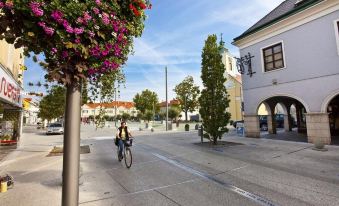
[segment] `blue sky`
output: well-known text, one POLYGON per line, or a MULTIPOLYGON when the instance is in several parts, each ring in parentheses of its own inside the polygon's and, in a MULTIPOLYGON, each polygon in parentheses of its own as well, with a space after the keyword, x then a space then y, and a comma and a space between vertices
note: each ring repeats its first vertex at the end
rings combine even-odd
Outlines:
MULTIPOLYGON (((232 54, 238 55, 238 49, 231 44, 233 39, 239 35, 274 8, 284 0, 175 0, 152 0, 153 8, 148 13, 148 18, 146 21, 145 30, 142 37, 135 40, 134 49, 135 53, 129 57, 127 64, 123 69, 126 75, 126 88, 121 88, 120 100, 131 101, 136 93, 140 92, 145 89, 149 89, 157 93, 160 101, 165 100, 165 80, 164 67, 168 67, 169 98, 171 99, 175 97, 173 90, 176 84, 180 83, 187 75, 193 76, 196 83, 200 86, 202 85, 200 78, 201 66, 201 53, 205 40, 209 34, 217 34, 218 36, 222 33, 226 46, 232 54)), ((44 91, 44 88, 28 87, 26 83, 39 81, 44 82, 44 72, 40 67, 29 59, 26 59, 25 63, 29 70, 25 74, 24 78, 26 91, 44 91)))

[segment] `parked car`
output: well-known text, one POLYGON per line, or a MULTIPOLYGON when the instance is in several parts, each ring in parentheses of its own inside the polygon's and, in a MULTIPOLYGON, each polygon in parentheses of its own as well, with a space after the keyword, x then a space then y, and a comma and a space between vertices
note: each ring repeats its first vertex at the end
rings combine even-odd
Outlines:
MULTIPOLYGON (((260 115, 259 118, 259 122, 260 128, 262 131, 266 131, 268 130, 267 115, 260 115)), ((284 115, 282 114, 277 114, 275 115, 276 127, 279 128, 283 128, 284 126, 284 115)))
POLYGON ((47 128, 47 132, 46 133, 47 135, 52 134, 63 134, 64 132, 64 128, 62 124, 60 123, 54 123, 50 124, 47 128))

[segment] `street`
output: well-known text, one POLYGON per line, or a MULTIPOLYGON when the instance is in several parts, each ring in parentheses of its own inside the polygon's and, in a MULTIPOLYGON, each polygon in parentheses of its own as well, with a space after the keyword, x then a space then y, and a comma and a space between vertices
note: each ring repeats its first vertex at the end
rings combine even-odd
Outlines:
MULTIPOLYGON (((93 127, 82 126, 82 145, 89 145, 91 150, 90 154, 81 154, 81 164, 82 169, 79 204, 87 206, 126 205, 338 205, 339 199, 339 148, 332 146, 328 146, 329 152, 320 152, 312 150, 312 144, 265 139, 254 139, 239 137, 232 135, 225 136, 219 146, 213 146, 208 143, 200 144, 200 138, 196 131, 167 133, 161 132, 157 133, 134 131, 135 140, 132 148, 133 164, 131 168, 127 169, 123 162, 118 162, 111 129, 100 130, 96 131, 93 127)), ((9 173, 15 177, 15 187, 0 195, 1 205, 12 206, 28 206, 61 205, 61 180, 62 156, 45 157, 53 147, 62 145, 62 135, 47 136, 42 133, 33 133, 34 129, 27 129, 20 146, 0 163, 0 174, 9 173)))

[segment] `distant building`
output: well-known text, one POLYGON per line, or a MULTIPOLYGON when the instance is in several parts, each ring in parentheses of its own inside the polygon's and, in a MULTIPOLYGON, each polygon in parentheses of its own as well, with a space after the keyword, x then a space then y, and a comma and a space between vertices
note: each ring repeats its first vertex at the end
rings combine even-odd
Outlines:
POLYGON ((118 102, 106 103, 101 104, 99 103, 89 103, 82 106, 81 113, 81 117, 82 119, 86 119, 92 116, 93 117, 99 115, 100 109, 100 107, 104 108, 106 112, 106 115, 110 117, 115 117, 115 115, 121 115, 125 113, 126 113, 134 117, 137 116, 137 110, 133 102, 116 101, 118 102), (116 112, 115 114, 115 110, 116 108, 116 112))
POLYGON ((291 107, 295 109, 298 132, 307 134, 308 142, 322 141, 327 144, 339 142, 339 0, 286 0, 271 12, 234 40, 234 44, 240 48, 240 57, 251 58, 251 66, 245 65, 246 70, 242 78, 244 95, 245 125, 246 137, 260 137, 258 111, 259 105, 264 104, 268 112, 268 129, 271 134, 277 134, 274 118, 275 110, 277 103, 282 105, 284 116, 284 127, 286 132, 290 132, 292 128, 291 107))
MULTIPOLYGON (((188 121, 198 121, 200 120, 199 109, 198 107, 194 112, 189 112, 187 113, 188 121)), ((180 106, 180 101, 176 99, 174 99, 169 101, 168 105, 169 109, 171 106, 180 106)), ((166 113, 166 101, 160 103, 160 112, 162 113, 166 113)), ((181 111, 180 116, 181 116, 180 120, 185 120, 185 112, 181 111)))
POLYGON ((239 120, 243 120, 242 103, 242 82, 241 77, 237 69, 236 65, 236 61, 233 55, 224 47, 221 52, 222 57, 222 61, 225 66, 226 72, 225 71, 225 76, 227 79, 225 86, 227 90, 229 96, 230 104, 229 102, 229 107, 227 110, 231 115, 231 120, 235 121, 239 120))
POLYGON ((31 98, 24 98, 23 101, 23 110, 24 108, 23 123, 25 125, 35 125, 40 121, 41 121, 38 117, 39 110, 39 106, 37 102, 36 102, 31 98))
POLYGON ((15 49, 14 46, 7 43, 2 39, 0 42, 0 80, 1 84, 0 91, 0 119, 1 135, 0 140, 4 139, 8 139, 12 140, 17 141, 19 140, 22 132, 22 119, 23 115, 22 108, 22 97, 23 69, 24 63, 23 48, 15 49))

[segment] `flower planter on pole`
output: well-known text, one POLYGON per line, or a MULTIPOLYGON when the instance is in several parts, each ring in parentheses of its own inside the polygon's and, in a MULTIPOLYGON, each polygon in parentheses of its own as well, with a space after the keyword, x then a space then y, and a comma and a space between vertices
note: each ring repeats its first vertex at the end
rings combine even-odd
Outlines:
MULTIPOLYGON (((117 77, 116 73, 125 63, 133 45, 133 38, 141 36, 144 26, 145 10, 150 8, 151 4, 146 0, 128 0, 118 1, 96 0, 73 1, 55 0, 51 1, 33 0, 14 1, 10 0, 0 0, 0 40, 4 39, 18 48, 23 47, 25 55, 29 57, 34 54, 43 54, 43 60, 34 57, 47 72, 46 79, 64 85, 67 89, 65 121, 62 204, 64 206, 78 206, 79 157, 80 137, 80 87, 82 81, 88 81, 93 84, 114 84, 117 77)), ((103 91, 94 90, 95 94, 103 91)))

